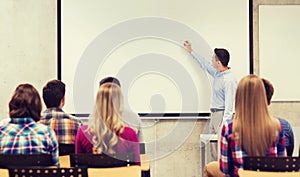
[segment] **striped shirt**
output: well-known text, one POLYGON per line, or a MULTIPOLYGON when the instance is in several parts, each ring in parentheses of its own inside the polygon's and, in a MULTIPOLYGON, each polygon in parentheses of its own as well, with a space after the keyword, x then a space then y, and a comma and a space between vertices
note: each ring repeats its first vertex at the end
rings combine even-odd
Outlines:
POLYGON ((58 155, 58 146, 56 138, 54 131, 47 126, 40 124, 36 122, 31 118, 11 118, 10 121, 0 126, 0 153, 3 154, 51 154, 53 158, 53 165, 59 166, 58 155))
MULTIPOLYGON (((228 122, 230 123, 225 123, 225 124, 222 129, 221 140, 221 154, 219 162, 220 162, 220 169, 226 177, 238 177, 238 170, 243 168, 243 157, 244 157, 248 156, 246 152, 242 146, 238 145, 238 143, 234 138, 232 132, 232 122, 228 122)), ((279 134, 279 138, 278 142, 273 144, 266 153, 266 156, 286 156, 285 139, 283 129, 282 131, 282 127, 279 134)))
POLYGON ((64 112, 59 108, 48 108, 50 109, 45 110, 41 118, 40 123, 42 123, 46 125, 49 125, 55 132, 57 137, 58 143, 67 144, 75 144, 76 135, 79 128, 82 124, 80 120, 76 119, 77 118, 64 112))

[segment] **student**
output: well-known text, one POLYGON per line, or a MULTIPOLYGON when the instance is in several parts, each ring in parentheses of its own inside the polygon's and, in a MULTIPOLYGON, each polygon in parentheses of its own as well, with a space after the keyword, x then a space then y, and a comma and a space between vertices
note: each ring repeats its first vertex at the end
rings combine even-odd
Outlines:
POLYGON ((214 176, 225 176, 238 177, 238 170, 243 167, 243 158, 247 156, 286 156, 285 140, 284 133, 279 120, 271 116, 268 111, 268 107, 265 90, 262 80, 257 75, 249 75, 243 78, 242 78, 238 85, 235 100, 235 114, 233 120, 223 126, 221 137, 221 155, 219 163, 213 162, 207 165, 204 172, 205 176, 209 177, 214 176))
MULTIPOLYGON (((288 157, 293 155, 294 145, 294 136, 291 125, 289 123, 287 120, 280 118, 278 118, 284 131, 284 134, 286 138, 286 147, 288 157)), ((263 78, 262 81, 263 81, 266 93, 268 105, 272 104, 271 103, 271 100, 274 92, 274 88, 270 81, 266 79, 263 78)))
MULTIPOLYGON (((135 113, 126 109, 125 108, 122 112, 122 117, 121 115, 124 124, 127 126, 128 126, 135 130, 139 140, 139 142, 144 142, 143 134, 142 129, 142 123, 138 115, 135 113)), ((103 85, 105 83, 109 83, 109 82, 117 84, 120 88, 121 86, 120 82, 117 78, 113 77, 105 77, 100 81, 99 85, 103 85)))
POLYGON ((123 97, 120 86, 118 84, 111 82, 107 82, 101 84, 97 93, 95 107, 93 112, 90 116, 88 125, 85 125, 80 128, 76 137, 75 151, 76 153, 115 154, 122 154, 133 153, 135 157, 136 164, 140 165, 140 154, 139 143, 138 138, 135 131, 131 128, 123 125, 122 118, 121 118, 123 106, 123 97))
POLYGON ((58 143, 67 144, 75 144, 76 135, 79 127, 82 125, 81 121, 77 119, 73 116, 64 112, 62 109, 65 103, 65 84, 62 82, 58 80, 51 80, 44 86, 43 91, 43 99, 45 104, 47 108, 42 115, 40 122, 46 125, 48 125, 55 131, 58 141, 58 143))
POLYGON ((55 134, 53 130, 49 127, 42 124, 37 123, 40 119, 40 115, 42 107, 41 100, 37 90, 33 86, 29 84, 20 84, 16 89, 9 103, 9 109, 10 121, 5 123, 0 126, 0 154, 51 154, 53 158, 53 165, 59 166, 58 157, 58 146, 55 134))

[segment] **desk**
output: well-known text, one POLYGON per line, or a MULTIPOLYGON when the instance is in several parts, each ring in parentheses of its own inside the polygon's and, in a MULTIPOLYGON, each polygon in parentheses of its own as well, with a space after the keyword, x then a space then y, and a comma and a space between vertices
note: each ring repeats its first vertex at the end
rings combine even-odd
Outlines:
MULTIPOLYGON (((143 177, 150 177, 150 162, 149 155, 147 154, 141 154, 140 157, 141 161, 141 165, 140 169, 143 177)), ((59 156, 60 167, 67 167, 65 168, 70 167, 70 156, 68 155, 64 155, 66 156, 59 156)))
POLYGON ((133 165, 135 166, 124 167, 106 168, 88 168, 88 176, 91 177, 127 177, 141 177, 141 170, 140 166, 133 165))

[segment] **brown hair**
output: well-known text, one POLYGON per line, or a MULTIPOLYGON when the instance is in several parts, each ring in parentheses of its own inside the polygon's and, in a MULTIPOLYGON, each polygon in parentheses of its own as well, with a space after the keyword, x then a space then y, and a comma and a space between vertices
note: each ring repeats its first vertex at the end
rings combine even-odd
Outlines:
POLYGON ((235 104, 235 115, 233 121, 233 134, 235 139, 245 150, 249 156, 265 156, 267 149, 271 147, 273 143, 278 140, 280 128, 280 124, 278 120, 270 116, 268 109, 267 101, 266 97, 265 90, 262 80, 258 76, 254 75, 249 75, 243 78, 242 78, 238 85, 236 93, 235 104))
POLYGON ((214 51, 215 55, 216 55, 218 60, 222 63, 222 65, 226 67, 226 65, 227 67, 230 59, 230 55, 229 53, 226 49, 220 48, 215 48, 214 51))
POLYGON ((40 119, 40 115, 42 107, 41 100, 38 92, 32 85, 28 84, 20 84, 16 89, 9 103, 9 114, 11 118, 21 118, 30 117, 34 119, 35 121, 39 121, 40 119))
POLYGON ((272 103, 271 102, 272 97, 274 93, 274 88, 270 81, 263 78, 262 81, 263 81, 266 93, 266 96, 268 104, 272 103))
POLYGON ((44 102, 47 107, 47 108, 58 107, 60 106, 61 101, 65 94, 65 85, 62 81, 58 80, 51 80, 44 86, 43 91, 43 98, 44 102))

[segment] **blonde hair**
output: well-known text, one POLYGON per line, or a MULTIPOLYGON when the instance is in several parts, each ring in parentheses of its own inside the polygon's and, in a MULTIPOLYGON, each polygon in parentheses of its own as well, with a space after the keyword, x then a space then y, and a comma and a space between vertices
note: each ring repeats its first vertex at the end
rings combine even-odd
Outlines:
POLYGON ((118 135, 123 132, 124 126, 121 117, 123 106, 123 96, 121 90, 119 86, 113 83, 105 83, 99 87, 96 98, 96 102, 94 110, 90 117, 88 125, 88 131, 93 134, 92 144, 93 142, 93 149, 94 153, 106 153, 111 154, 115 153, 114 147, 119 141, 118 135))
POLYGON ((235 102, 235 115, 233 121, 233 134, 236 141, 239 144, 243 147, 249 156, 265 156, 266 152, 278 139, 280 128, 280 124, 278 120, 269 115, 268 108, 265 90, 262 80, 258 76, 254 75, 249 75, 243 78, 242 78, 238 85, 236 93, 235 102))

